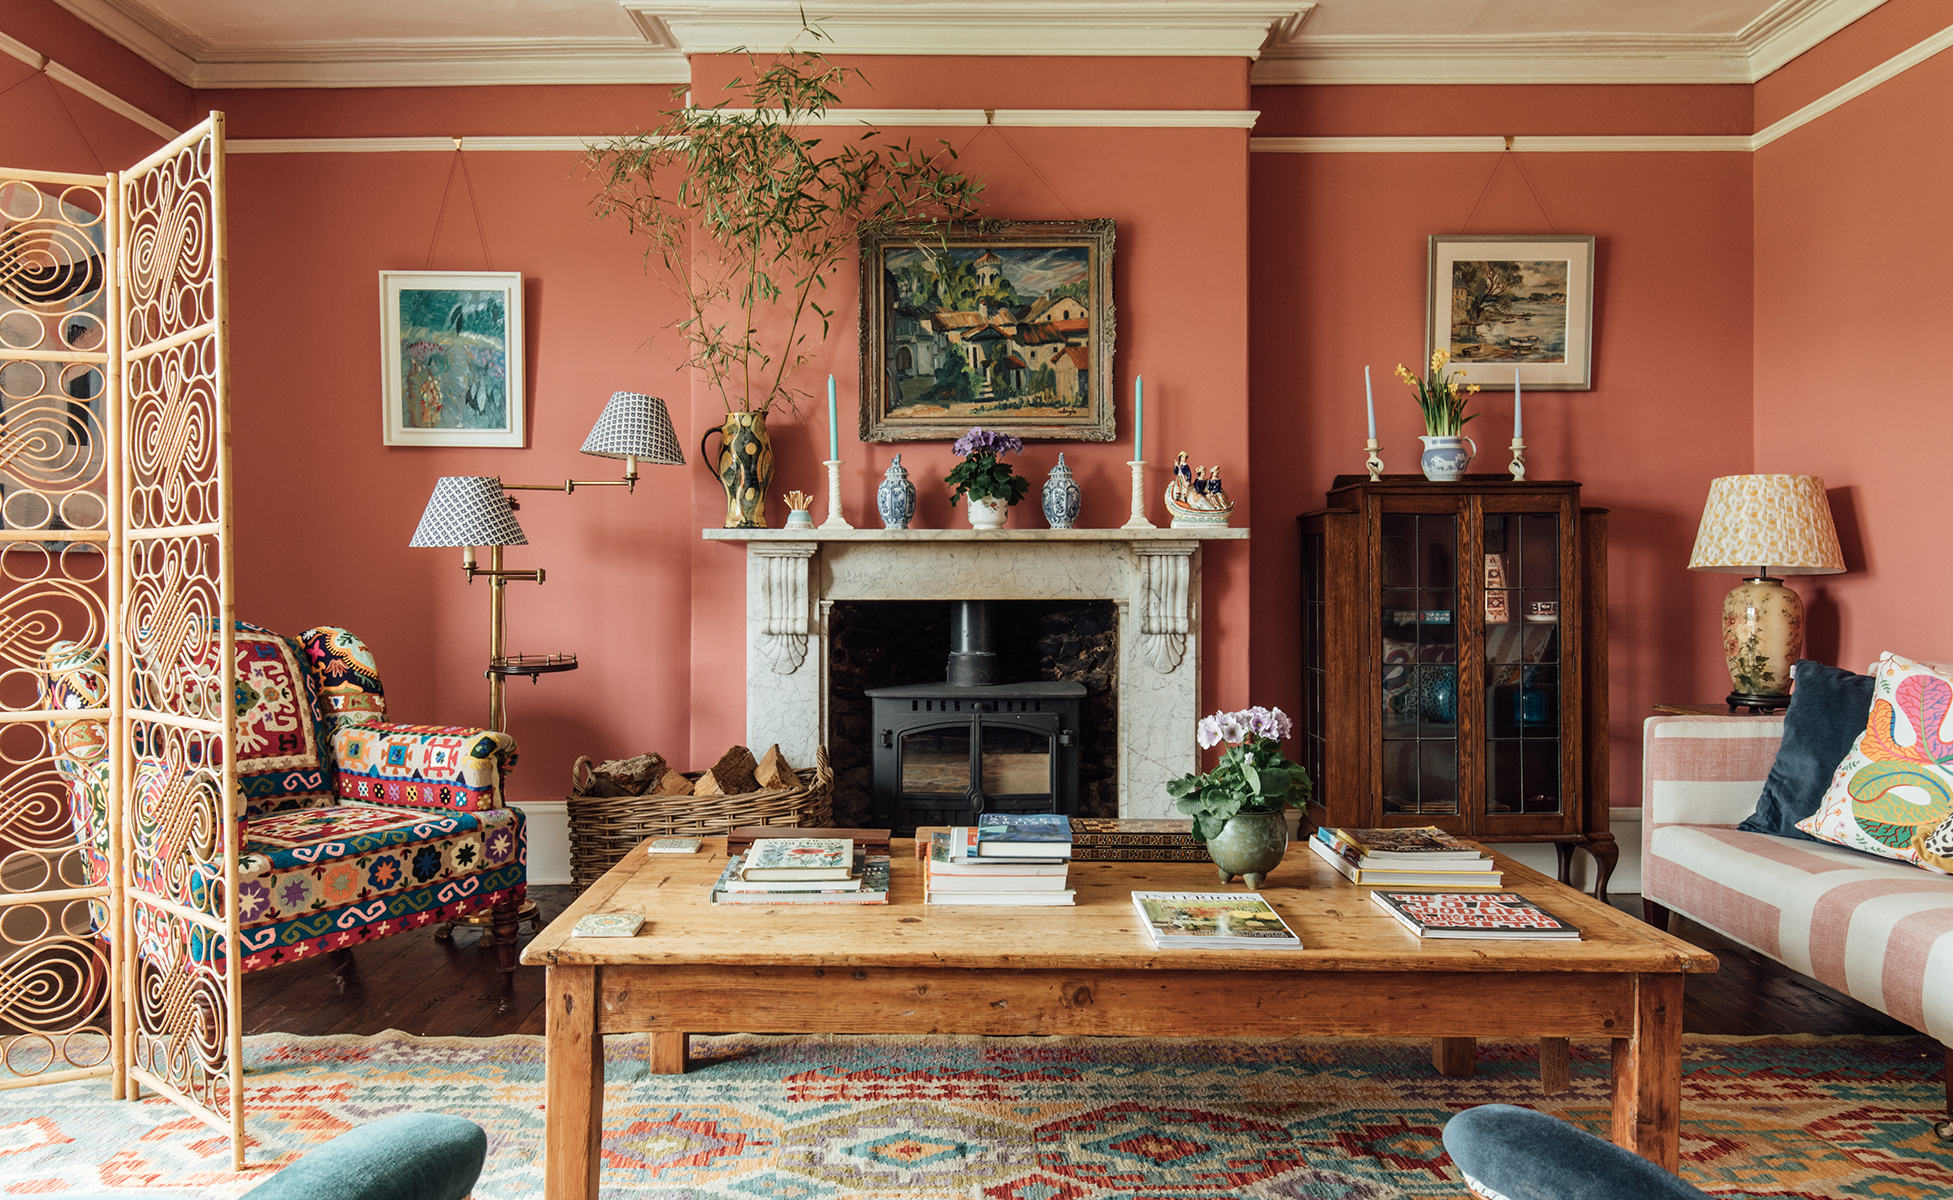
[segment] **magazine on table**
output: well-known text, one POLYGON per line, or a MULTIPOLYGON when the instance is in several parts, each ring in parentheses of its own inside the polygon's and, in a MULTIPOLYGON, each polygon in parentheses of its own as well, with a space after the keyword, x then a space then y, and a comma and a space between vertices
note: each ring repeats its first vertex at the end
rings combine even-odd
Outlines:
POLYGON ((1301 940, 1258 892, 1197 893, 1134 891, 1131 898, 1149 938, 1157 948, 1236 948, 1259 949, 1301 948, 1301 940))
POLYGON ((1456 857, 1450 854, 1429 855, 1392 853, 1366 854, 1355 845, 1335 837, 1330 831, 1319 829, 1312 839, 1312 844, 1330 849, 1360 869, 1387 870, 1433 870, 1451 872, 1492 872, 1498 869, 1491 855, 1481 854, 1472 858, 1456 857))
POLYGON ((1513 892, 1474 893, 1396 892, 1379 889, 1371 893, 1373 902, 1419 937, 1489 939, 1580 939, 1580 930, 1550 914, 1533 902, 1513 892))
POLYGON ((1309 844, 1312 852, 1323 859, 1346 878, 1361 886, 1432 886, 1465 889, 1497 890, 1503 887, 1503 872, 1467 870, 1451 871, 1438 869, 1451 865, 1446 860, 1429 864, 1430 870, 1412 870, 1360 868, 1346 857, 1319 840, 1311 839, 1309 844))

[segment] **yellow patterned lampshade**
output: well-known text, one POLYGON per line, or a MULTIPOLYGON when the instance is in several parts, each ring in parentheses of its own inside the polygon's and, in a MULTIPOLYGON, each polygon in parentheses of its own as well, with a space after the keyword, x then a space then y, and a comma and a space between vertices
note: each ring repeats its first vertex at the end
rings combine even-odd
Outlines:
POLYGON ((1688 566, 1692 570, 1737 572, 1754 575, 1829 574, 1846 570, 1821 478, 1815 476, 1755 474, 1714 478, 1688 566))

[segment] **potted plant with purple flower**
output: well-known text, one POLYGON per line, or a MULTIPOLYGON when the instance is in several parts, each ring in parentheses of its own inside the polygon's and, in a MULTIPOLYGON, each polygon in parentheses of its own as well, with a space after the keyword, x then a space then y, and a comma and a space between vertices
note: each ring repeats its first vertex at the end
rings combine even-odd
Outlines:
POLYGON ((1016 437, 974 426, 952 447, 961 460, 944 479, 952 486, 950 501, 953 508, 959 498, 967 496, 970 502, 968 510, 971 527, 983 529, 1001 528, 1005 523, 1008 506, 1015 506, 1029 490, 1029 480, 1015 474, 1011 466, 1001 460, 1003 454, 1021 452, 1024 444, 1016 437))
POLYGON ((1266 874, 1282 861, 1289 839, 1285 809, 1305 806, 1313 786, 1305 769, 1285 758, 1280 745, 1292 732, 1292 721, 1282 710, 1259 707, 1212 714, 1196 724, 1196 740, 1203 750, 1225 743, 1229 746, 1213 770, 1176 779, 1166 788, 1180 812, 1193 815, 1195 839, 1205 843, 1224 883, 1240 875, 1250 888, 1258 888, 1266 874))

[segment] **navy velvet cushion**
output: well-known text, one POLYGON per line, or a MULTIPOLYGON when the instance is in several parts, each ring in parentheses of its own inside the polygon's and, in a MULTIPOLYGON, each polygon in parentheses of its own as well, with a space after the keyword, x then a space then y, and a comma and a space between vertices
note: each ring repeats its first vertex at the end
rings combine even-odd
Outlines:
POLYGON ((1850 751, 1855 739, 1865 728, 1871 707, 1875 678, 1808 660, 1799 660, 1793 668, 1794 689, 1784 720, 1784 735, 1754 813, 1737 826, 1741 830, 1806 841, 1819 841, 1795 827, 1795 823, 1816 813, 1838 765, 1850 751))
POLYGON ((1494 1194, 1512 1200, 1709 1200, 1706 1194, 1633 1153, 1557 1119, 1529 1109, 1495 1104, 1472 1108, 1450 1119, 1442 1131, 1442 1141, 1452 1160, 1478 1195, 1494 1194))
POLYGON ((485 1163, 487 1144, 485 1132, 471 1120, 441 1114, 409 1113, 384 1118, 352 1129, 301 1157, 244 1195, 249 1200, 466 1200, 485 1163))

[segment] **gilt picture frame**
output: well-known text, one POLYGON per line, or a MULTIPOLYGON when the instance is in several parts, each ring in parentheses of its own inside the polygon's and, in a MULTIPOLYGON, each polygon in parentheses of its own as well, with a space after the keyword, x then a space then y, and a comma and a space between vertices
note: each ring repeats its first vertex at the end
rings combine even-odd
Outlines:
POLYGON ((522 276, 519 272, 380 271, 384 444, 391 446, 453 446, 522 448, 526 443, 525 371, 522 276))
POLYGON ((1526 391, 1584 391, 1592 388, 1595 239, 1592 235, 1434 235, 1429 238, 1429 280, 1425 366, 1435 351, 1445 349, 1462 380, 1488 391, 1512 390, 1515 374, 1526 391))
POLYGON ((1114 220, 1092 219, 1071 221, 988 221, 950 227, 912 223, 861 238, 861 439, 871 442, 955 439, 977 425, 1024 439, 1110 441, 1117 434, 1111 380, 1116 330, 1113 297, 1114 220))

